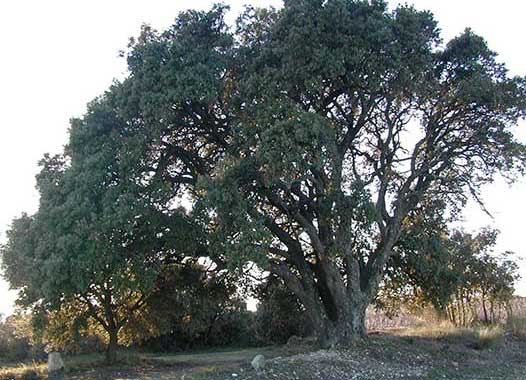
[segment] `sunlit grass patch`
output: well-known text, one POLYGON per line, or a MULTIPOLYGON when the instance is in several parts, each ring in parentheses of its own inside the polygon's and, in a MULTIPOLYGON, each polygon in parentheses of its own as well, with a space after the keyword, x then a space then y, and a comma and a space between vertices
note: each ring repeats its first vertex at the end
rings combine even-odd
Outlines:
POLYGON ((47 376, 47 367, 45 363, 40 363, 35 362, 27 364, 22 363, 9 366, 0 367, 0 380, 36 380, 44 378, 47 376))
POLYGON ((466 335, 469 329, 458 327, 448 321, 443 320, 441 321, 428 321, 420 323, 414 326, 401 329, 394 332, 396 335, 408 337, 416 337, 436 339, 457 337, 461 337, 466 335))
POLYGON ((448 321, 436 321, 423 323, 416 326, 398 330, 394 334, 405 337, 418 338, 436 339, 454 343, 464 343, 477 349, 484 349, 493 347, 499 344, 504 339, 504 331, 501 325, 485 325, 470 327, 460 327, 455 325, 448 321))
MULTIPOLYGON (((13 363, 0 365, 0 380, 35 380, 47 378, 47 362, 31 362, 29 363, 13 363)), ((98 353, 90 354, 66 355, 63 357, 65 364, 65 374, 79 373, 97 368, 108 367, 106 363, 104 354, 98 353)), ((144 365, 145 361, 138 353, 131 351, 122 351, 118 353, 117 362, 111 367, 120 368, 134 367, 144 365)))

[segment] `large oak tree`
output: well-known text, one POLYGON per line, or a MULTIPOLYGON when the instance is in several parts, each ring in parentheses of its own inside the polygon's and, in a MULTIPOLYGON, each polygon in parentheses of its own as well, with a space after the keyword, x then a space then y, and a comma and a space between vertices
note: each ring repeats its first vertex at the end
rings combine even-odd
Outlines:
POLYGON ((138 39, 131 42, 128 53, 129 77, 109 90, 111 113, 121 125, 114 151, 132 172, 140 173, 134 183, 146 189, 154 205, 172 205, 182 199, 194 206, 192 215, 210 234, 198 243, 207 254, 241 265, 251 260, 281 278, 301 302, 322 345, 347 344, 364 335, 364 310, 376 295, 385 267, 399 240, 404 221, 412 211, 438 198, 447 205, 461 206, 470 194, 479 199, 479 189, 500 173, 509 177, 524 170, 526 148, 514 139, 510 129, 526 112, 526 79, 509 77, 483 39, 469 30, 443 45, 433 15, 404 5, 391 12, 384 1, 332 0, 286 0, 281 10, 248 8, 239 19, 234 32, 224 22, 226 8, 218 5, 208 12, 183 12, 172 27, 161 34, 146 26, 138 39))
POLYGON ((364 317, 366 308, 376 295, 386 264, 399 240, 404 221, 410 212, 436 196, 450 204, 461 205, 471 194, 479 201, 479 189, 499 174, 511 176, 524 170, 526 147, 515 140, 510 129, 524 115, 526 106, 526 83, 524 78, 511 78, 482 38, 468 30, 445 44, 441 44, 438 28, 431 14, 404 5, 390 12, 383 1, 286 1, 281 11, 248 10, 238 25, 238 66, 234 68, 238 101, 229 149, 204 185, 208 192, 209 205, 217 218, 220 234, 229 250, 250 260, 266 257, 268 270, 280 276, 301 301, 323 345, 347 344, 364 335, 364 317))
POLYGON ((451 208, 460 208, 470 194, 479 201, 479 189, 499 174, 510 177, 524 170, 525 147, 514 139, 510 129, 526 113, 526 79, 509 77, 483 39, 469 30, 443 45, 432 14, 403 5, 391 12, 384 1, 306 0, 284 2, 282 10, 248 8, 239 18, 234 32, 224 23, 225 7, 217 6, 208 12, 191 11, 180 15, 174 25, 162 34, 146 27, 138 40, 132 42, 128 56, 130 75, 120 88, 120 111, 139 130, 138 139, 148 149, 152 176, 171 184, 174 196, 189 194, 189 200, 196 201, 194 215, 208 231, 207 249, 239 265, 252 260, 280 277, 302 303, 323 345, 346 344, 364 335, 365 308, 375 297, 387 263, 398 242, 404 221, 411 212, 438 198, 451 208))

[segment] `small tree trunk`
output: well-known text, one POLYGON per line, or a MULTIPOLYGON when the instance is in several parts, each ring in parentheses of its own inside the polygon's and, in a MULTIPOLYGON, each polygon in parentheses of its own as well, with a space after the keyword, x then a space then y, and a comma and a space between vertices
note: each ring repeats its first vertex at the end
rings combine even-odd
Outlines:
POLYGON ((489 323, 488 310, 487 312, 486 301, 486 297, 484 291, 482 294, 482 305, 484 316, 484 320, 487 325, 489 323))
POLYGON ((445 307, 445 311, 447 319, 453 323, 452 318, 449 306, 447 304, 445 307))
POLYGON ((461 319, 462 326, 467 326, 467 319, 466 304, 467 300, 465 300, 465 298, 462 292, 460 293, 461 305, 461 309, 462 321, 461 319))
POLYGON ((207 346, 208 346, 210 337, 215 323, 218 319, 218 315, 216 312, 213 317, 211 319, 209 323, 209 325, 205 334, 204 340, 204 344, 207 346))
POLYGON ((495 314, 494 301, 492 300, 490 300, 490 306, 491 320, 493 324, 495 321, 495 314))
POLYGON ((451 321, 454 325, 458 325, 457 316, 456 310, 457 312, 456 305, 454 304, 452 304, 450 308, 451 320, 451 321))
POLYGON ((117 359, 118 337, 118 329, 109 329, 111 330, 107 331, 109 336, 109 340, 108 344, 106 348, 106 363, 110 365, 114 364, 115 363, 117 359))

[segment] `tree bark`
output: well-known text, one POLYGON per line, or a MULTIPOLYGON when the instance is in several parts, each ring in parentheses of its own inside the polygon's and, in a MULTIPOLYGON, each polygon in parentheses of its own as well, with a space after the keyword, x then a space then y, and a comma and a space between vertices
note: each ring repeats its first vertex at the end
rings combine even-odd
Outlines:
POLYGON ((335 264, 329 258, 312 265, 312 284, 308 284, 305 277, 300 280, 283 266, 280 271, 276 268, 275 273, 279 274, 289 289, 295 293, 302 303, 312 326, 316 337, 320 346, 326 348, 338 346, 347 346, 365 337, 366 332, 365 323, 365 312, 370 300, 359 288, 359 281, 355 282, 356 288, 344 282, 335 264))
POLYGON ((486 297, 485 292, 482 292, 482 305, 484 316, 484 320, 487 325, 489 322, 489 318, 487 309, 486 304, 486 297))
POLYGON ((324 325, 319 328, 317 332, 317 335, 320 346, 324 348, 332 348, 340 346, 349 346, 364 338, 366 334, 365 321, 365 311, 367 307, 366 303, 361 304, 353 304, 345 314, 340 316, 336 321, 326 320, 324 325))
POLYGON ((267 220, 267 226, 272 232, 277 234, 281 242, 287 249, 274 249, 273 253, 283 259, 271 262, 271 271, 282 278, 285 284, 300 300, 311 323, 319 343, 323 347, 348 346, 366 336, 365 317, 366 308, 376 295, 383 276, 385 266, 399 237, 403 219, 408 208, 405 201, 399 201, 393 216, 385 224, 381 224, 381 236, 375 248, 364 261, 356 257, 352 245, 345 236, 351 232, 343 230, 332 236, 328 233, 330 229, 319 215, 331 214, 332 210, 325 210, 320 205, 317 214, 318 226, 313 221, 314 217, 306 211, 288 209, 282 200, 271 191, 266 195, 274 206, 294 219, 309 238, 310 252, 304 252, 302 245, 293 237, 270 219, 267 220))
POLYGON ((118 337, 118 329, 114 328, 116 329, 109 329, 107 332, 109 336, 109 339, 108 344, 106 348, 106 363, 110 365, 111 365, 115 363, 117 359, 118 337))

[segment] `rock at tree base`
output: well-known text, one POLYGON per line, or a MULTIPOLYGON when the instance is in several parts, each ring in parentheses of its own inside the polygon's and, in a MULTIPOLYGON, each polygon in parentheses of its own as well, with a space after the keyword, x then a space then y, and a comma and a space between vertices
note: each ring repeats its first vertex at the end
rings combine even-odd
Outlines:
POLYGON ((65 369, 64 363, 59 352, 51 352, 48 356, 48 379, 53 380, 63 379, 64 375, 64 367, 65 369))
POLYGON ((258 371, 262 370, 265 366, 265 357, 262 355, 256 355, 251 362, 252 367, 257 371, 258 371))

